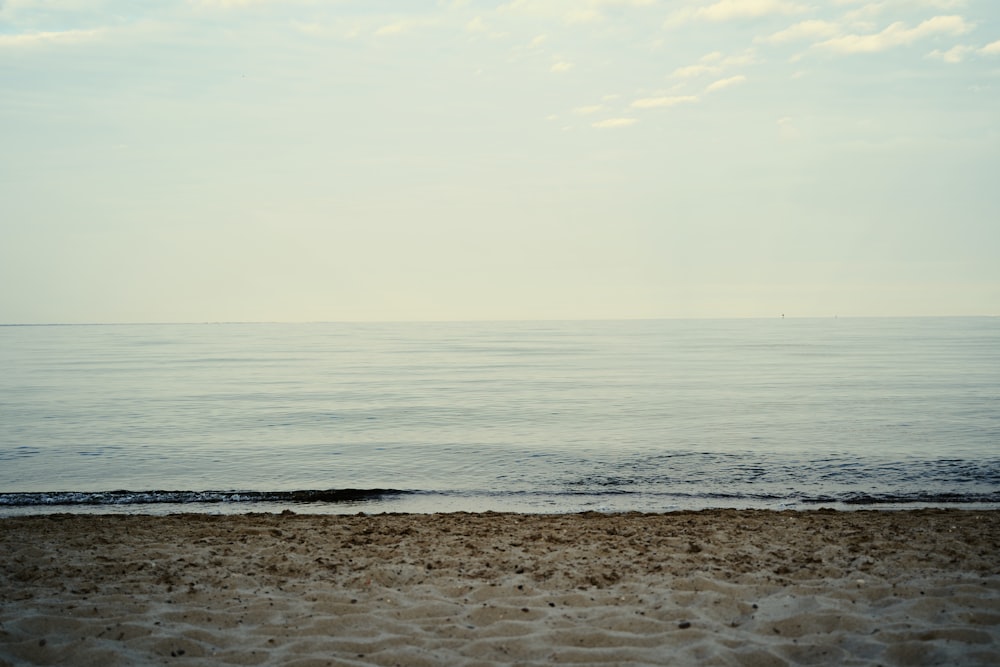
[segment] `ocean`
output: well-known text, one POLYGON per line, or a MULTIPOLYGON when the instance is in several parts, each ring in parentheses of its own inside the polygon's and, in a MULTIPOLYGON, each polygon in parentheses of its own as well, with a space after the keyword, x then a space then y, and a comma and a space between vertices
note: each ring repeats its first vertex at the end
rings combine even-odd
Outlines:
POLYGON ((1000 507, 1000 318, 772 319, 428 323, 263 323, 0 326, 0 515, 52 512, 394 512, 467 511, 567 512, 665 511, 714 507, 795 508, 1000 507))

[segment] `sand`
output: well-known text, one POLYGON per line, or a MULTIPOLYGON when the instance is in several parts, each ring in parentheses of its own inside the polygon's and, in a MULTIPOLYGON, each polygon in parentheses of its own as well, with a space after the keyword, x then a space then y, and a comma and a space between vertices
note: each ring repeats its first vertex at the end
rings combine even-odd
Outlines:
POLYGON ((778 512, 715 510, 664 514, 395 514, 342 516, 285 514, 136 516, 54 515, 0 519, 0 665, 494 665, 498 664, 715 665, 879 664, 890 665, 1000 665, 1000 512, 960 510, 778 512))

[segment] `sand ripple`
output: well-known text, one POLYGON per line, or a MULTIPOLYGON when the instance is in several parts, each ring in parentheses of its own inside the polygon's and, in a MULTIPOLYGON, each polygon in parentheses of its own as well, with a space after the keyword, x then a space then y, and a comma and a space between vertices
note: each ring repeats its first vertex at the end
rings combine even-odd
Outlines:
POLYGON ((442 665, 547 664, 580 665, 1000 664, 1000 512, 918 510, 905 512, 777 512, 725 510, 675 514, 553 515, 474 514, 346 516, 273 515, 161 517, 56 515, 0 519, 0 665, 442 665))

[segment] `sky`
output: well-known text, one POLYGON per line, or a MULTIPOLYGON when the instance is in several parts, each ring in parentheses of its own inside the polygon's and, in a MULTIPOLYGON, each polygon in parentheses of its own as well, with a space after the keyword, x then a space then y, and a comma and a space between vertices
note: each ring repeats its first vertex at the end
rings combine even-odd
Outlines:
POLYGON ((993 0, 147 0, 0 0, 0 323, 447 320, 1000 315, 1000 2, 993 0))

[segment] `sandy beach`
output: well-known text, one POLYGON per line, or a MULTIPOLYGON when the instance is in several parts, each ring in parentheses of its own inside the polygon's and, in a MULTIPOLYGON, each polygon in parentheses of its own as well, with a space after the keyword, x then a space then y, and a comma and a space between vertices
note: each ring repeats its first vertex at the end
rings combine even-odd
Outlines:
POLYGON ((776 512, 717 510, 660 514, 524 515, 520 514, 244 515, 105 516, 64 514, 0 519, 0 665, 492 665, 496 664, 717 665, 845 664, 850 665, 1000 665, 1000 511, 957 510, 776 512))

